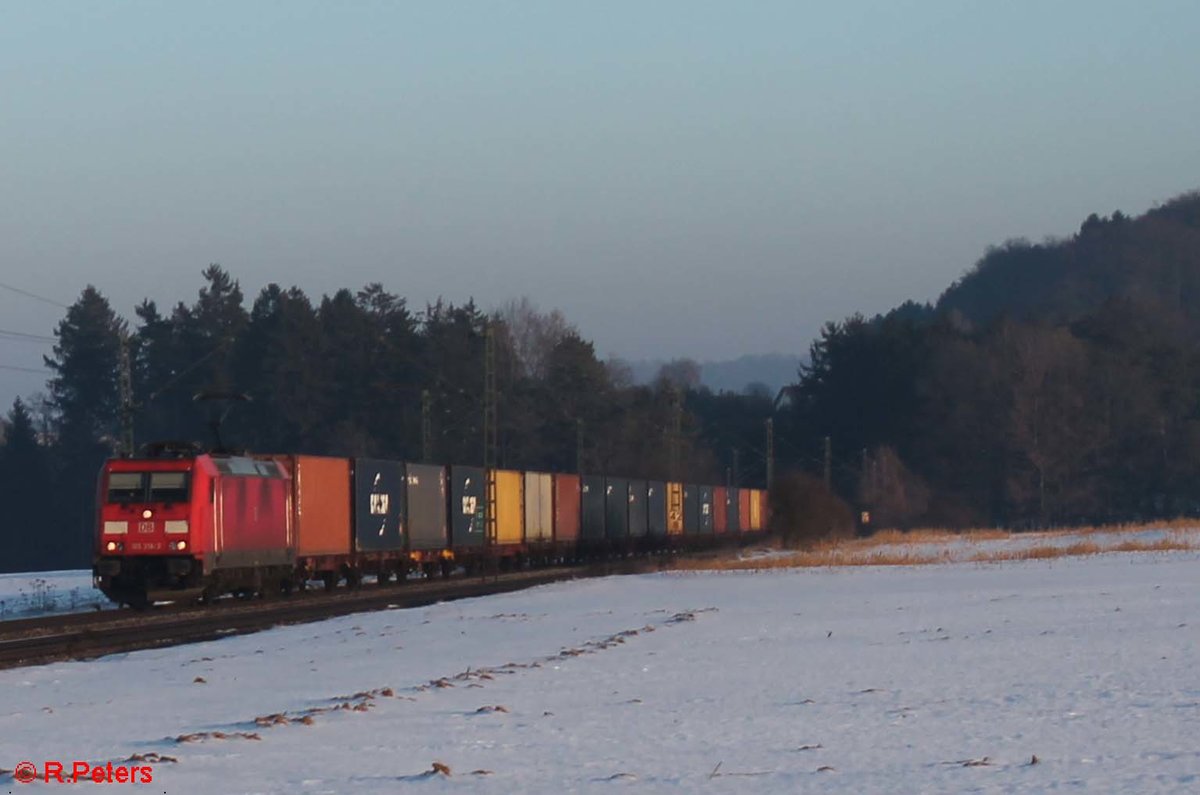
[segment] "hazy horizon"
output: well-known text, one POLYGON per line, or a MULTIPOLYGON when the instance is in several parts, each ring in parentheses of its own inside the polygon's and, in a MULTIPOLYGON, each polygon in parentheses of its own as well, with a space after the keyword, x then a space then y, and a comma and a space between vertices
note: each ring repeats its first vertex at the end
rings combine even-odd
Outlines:
MULTIPOLYGON (((125 318, 147 296, 164 308, 195 299, 205 265, 218 261, 241 283, 248 305, 267 282, 300 286, 312 297, 377 281, 418 309, 439 297, 492 307, 525 295, 543 309, 559 308, 605 357, 722 360, 756 352, 802 356, 822 324, 857 311, 874 315, 906 300, 931 301, 991 246, 1012 237, 1070 236, 1090 212, 1137 214, 1198 185, 1200 148, 1195 142, 1198 5, 1180 2, 969 5, 955 2, 557 4, 430 6, 377 2, 342 4, 292 2, 179 4, 29 2, 8 4, 0 14, 1 142, 0 234, 6 244, 0 282, 67 305, 93 283, 125 318)), ((39 360, 49 345, 0 338, 0 406, 44 387, 39 360)), ((0 288, 0 330, 48 337, 63 314, 61 308, 0 288)))

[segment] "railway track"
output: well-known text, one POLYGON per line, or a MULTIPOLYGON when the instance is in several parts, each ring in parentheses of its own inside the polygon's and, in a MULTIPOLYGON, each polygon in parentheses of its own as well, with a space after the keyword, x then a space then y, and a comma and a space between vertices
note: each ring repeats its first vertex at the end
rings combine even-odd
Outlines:
POLYGON ((212 606, 185 606, 142 612, 115 610, 0 622, 0 669, 64 660, 89 659, 109 654, 190 643, 255 632, 277 626, 315 621, 355 613, 381 609, 418 607, 442 601, 497 594, 569 579, 610 574, 647 572, 660 568, 655 561, 640 560, 509 573, 481 578, 468 578, 378 586, 351 591, 297 595, 289 598, 244 601, 224 600, 212 606))

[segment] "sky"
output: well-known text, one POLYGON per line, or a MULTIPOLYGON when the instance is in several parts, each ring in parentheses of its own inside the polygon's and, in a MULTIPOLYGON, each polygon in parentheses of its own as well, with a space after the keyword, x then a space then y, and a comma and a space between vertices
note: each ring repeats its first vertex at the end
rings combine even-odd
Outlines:
MULTIPOLYGON (((1200 5, 1193 2, 795 2, 539 2, 106 2, 14 1, 0 5, 0 329, 46 338, 87 283, 98 287, 126 318, 144 297, 165 306, 194 301, 205 265, 217 261, 240 281, 249 303, 265 284, 298 285, 313 297, 378 281, 418 309, 438 297, 493 307, 524 295, 544 309, 560 308, 605 357, 720 360, 748 353, 802 354, 825 321, 935 298, 992 246, 1012 237, 1069 236, 1090 212, 1135 214, 1200 185, 1200 5)), ((44 388, 46 342, 0 335, 0 406, 44 388)))

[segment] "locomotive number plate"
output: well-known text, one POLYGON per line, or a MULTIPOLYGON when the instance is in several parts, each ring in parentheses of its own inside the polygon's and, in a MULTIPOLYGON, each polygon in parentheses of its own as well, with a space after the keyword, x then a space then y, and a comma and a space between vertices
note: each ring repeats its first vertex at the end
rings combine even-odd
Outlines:
POLYGON ((154 532, 154 522, 150 521, 142 521, 138 523, 138 532, 141 534, 150 534, 154 532))

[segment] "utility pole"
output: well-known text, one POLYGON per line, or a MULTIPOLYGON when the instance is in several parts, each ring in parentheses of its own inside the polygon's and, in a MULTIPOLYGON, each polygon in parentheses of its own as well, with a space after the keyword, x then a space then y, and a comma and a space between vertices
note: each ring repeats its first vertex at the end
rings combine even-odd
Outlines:
POLYGON ((422 449, 422 460, 426 463, 432 462, 433 458, 432 417, 432 400, 430 391, 426 389, 421 392, 421 427, 422 449))
POLYGON ((130 350, 130 338, 128 332, 122 332, 120 337, 119 374, 119 383, 121 422, 121 432, 120 453, 121 457, 132 457, 134 453, 134 403, 132 381, 132 368, 130 350))
POLYGON ((679 388, 673 384, 670 388, 671 413, 670 426, 668 432, 668 441, 669 459, 668 468, 669 479, 676 481, 680 480, 681 460, 682 426, 682 402, 679 388))
POLYGON ((584 420, 576 418, 576 472, 582 475, 584 467, 583 465, 584 451, 584 420))
POLYGON ((774 448, 774 441, 773 418, 769 418, 765 420, 766 432, 766 485, 768 490, 772 487, 774 480, 775 457, 774 448))
POLYGON ((736 488, 740 486, 739 452, 737 448, 732 448, 732 487, 736 488))
POLYGON ((831 490, 832 484, 832 452, 831 437, 827 435, 824 439, 823 470, 823 477, 826 488, 831 490))
POLYGON ((497 519, 494 508, 496 503, 497 489, 495 470, 497 464, 498 432, 497 404, 496 349, 494 326, 489 322, 486 327, 485 342, 484 405, 484 451, 483 462, 485 470, 487 507, 486 511, 487 545, 494 545, 497 538, 497 519))

